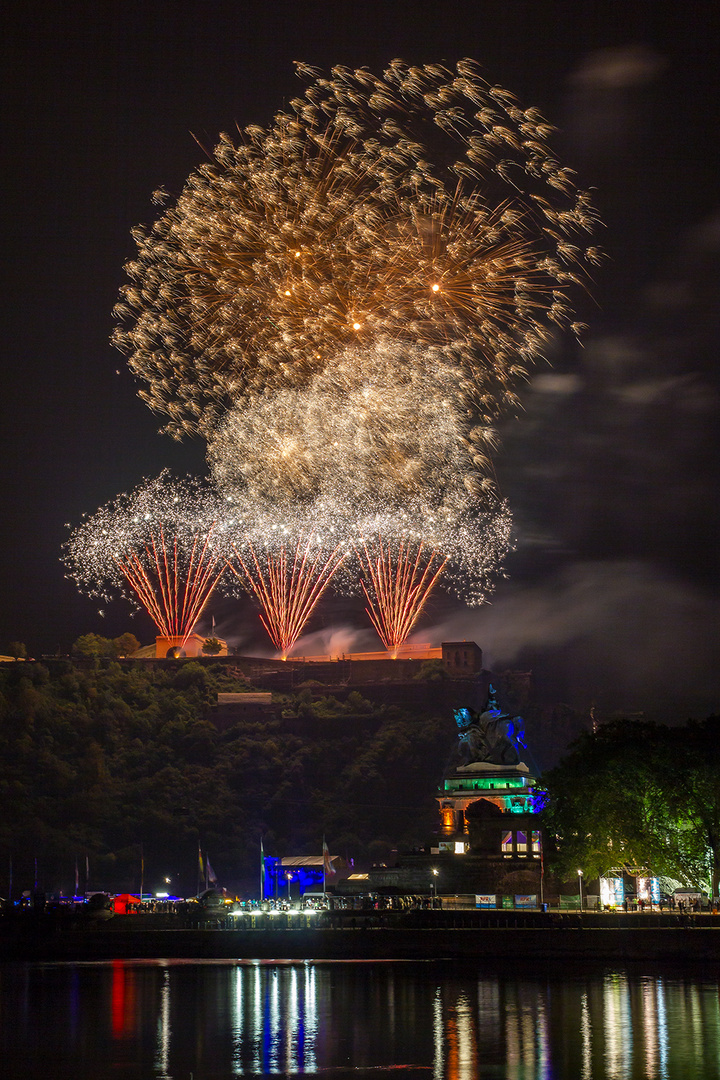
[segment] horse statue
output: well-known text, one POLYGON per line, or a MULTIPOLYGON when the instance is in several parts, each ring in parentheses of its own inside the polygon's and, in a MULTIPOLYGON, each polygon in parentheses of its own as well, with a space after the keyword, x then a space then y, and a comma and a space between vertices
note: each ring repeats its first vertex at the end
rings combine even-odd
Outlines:
POLYGON ((455 753, 456 760, 455 767, 481 762, 502 766, 515 766, 521 763, 521 750, 526 750, 522 718, 504 713, 498 706, 496 690, 489 685, 487 701, 480 714, 466 707, 455 710, 454 715, 458 729, 458 742, 455 753))

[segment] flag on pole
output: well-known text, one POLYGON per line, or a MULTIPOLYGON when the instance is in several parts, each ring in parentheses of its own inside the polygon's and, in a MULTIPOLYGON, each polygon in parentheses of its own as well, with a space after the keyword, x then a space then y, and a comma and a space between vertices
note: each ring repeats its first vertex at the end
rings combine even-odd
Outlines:
POLYGON ((334 876, 335 872, 332 865, 332 861, 326 841, 323 838, 323 868, 325 876, 334 876))
POLYGON ((208 882, 214 885, 217 885, 217 878, 213 869, 210 862, 207 852, 205 857, 207 877, 208 882))
POLYGON ((198 872, 200 880, 204 877, 204 866, 203 861, 202 852, 200 847, 198 847, 198 872))

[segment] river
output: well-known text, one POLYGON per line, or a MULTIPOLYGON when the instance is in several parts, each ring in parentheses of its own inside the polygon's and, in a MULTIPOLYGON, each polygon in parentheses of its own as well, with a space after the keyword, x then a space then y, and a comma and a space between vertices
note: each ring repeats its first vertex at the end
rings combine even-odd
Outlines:
POLYGON ((720 1080, 720 974, 719 970, 598 967, 588 972, 561 970, 557 963, 525 970, 465 962, 172 961, 79 963, 8 963, 0 966, 0 1073, 5 1080, 153 1080, 217 1080, 235 1077, 283 1076, 374 1077, 393 1074, 442 1080, 720 1080))

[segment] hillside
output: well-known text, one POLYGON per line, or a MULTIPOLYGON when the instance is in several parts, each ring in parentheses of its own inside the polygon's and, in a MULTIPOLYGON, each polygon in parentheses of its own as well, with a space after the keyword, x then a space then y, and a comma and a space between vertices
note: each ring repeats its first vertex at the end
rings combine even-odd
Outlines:
POLYGON ((218 692, 242 688, 222 665, 187 661, 173 666, 108 662, 78 664, 58 661, 5 664, 0 671, 0 895, 6 894, 9 862, 13 861, 13 893, 33 887, 37 858, 39 886, 49 891, 73 890, 76 859, 83 887, 87 860, 90 888, 138 889, 142 846, 146 887, 159 888, 168 876, 171 890, 195 892, 198 842, 207 853, 222 884, 253 888, 261 834, 268 854, 318 853, 325 833, 335 853, 354 858, 379 856, 395 845, 424 842, 435 821, 434 793, 452 735, 452 719, 433 710, 373 702, 353 690, 341 701, 314 688, 275 697, 272 713, 264 718, 239 719, 220 729, 212 720, 218 692))

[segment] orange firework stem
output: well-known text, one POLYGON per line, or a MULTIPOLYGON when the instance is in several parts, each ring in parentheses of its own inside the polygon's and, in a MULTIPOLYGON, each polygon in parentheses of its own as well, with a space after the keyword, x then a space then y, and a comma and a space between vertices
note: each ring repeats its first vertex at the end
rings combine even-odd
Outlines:
POLYGON ((213 524, 206 535, 204 543, 198 559, 197 568, 193 574, 193 568, 197 544, 197 535, 194 540, 188 574, 188 583, 192 586, 184 593, 182 616, 182 625, 187 629, 183 632, 186 639, 201 614, 210 595, 225 571, 225 564, 220 562, 220 558, 208 553, 213 524), (218 564, 221 568, 216 572, 218 564))
POLYGON ((233 545, 235 556, 242 570, 241 575, 230 562, 228 564, 233 573, 250 587, 261 607, 260 619, 276 649, 285 657, 299 636, 333 577, 347 556, 336 547, 327 558, 320 551, 312 560, 310 554, 312 539, 311 535, 304 544, 301 539, 296 544, 291 567, 284 546, 279 554, 266 557, 266 566, 262 565, 251 542, 247 541, 252 559, 250 564, 233 545))
POLYGON ((361 579, 361 584, 367 603, 366 612, 388 651, 396 651, 407 638, 420 616, 428 599, 447 561, 433 549, 423 563, 422 555, 424 547, 421 541, 414 556, 409 542, 401 541, 397 555, 393 555, 390 547, 385 548, 381 536, 378 540, 379 553, 374 557, 364 543, 362 551, 355 549, 362 569, 368 580, 361 579), (441 559, 440 564, 434 568, 436 559, 441 559))
POLYGON ((137 554, 131 551, 127 555, 127 563, 119 559, 115 560, 119 568, 162 634, 166 636, 172 636, 171 628, 162 605, 158 602, 157 589, 150 580, 137 554))
POLYGON ((210 540, 214 525, 210 527, 198 554, 199 536, 194 537, 187 568, 183 569, 177 537, 173 537, 172 552, 169 552, 162 525, 156 534, 152 532, 143 556, 133 551, 115 559, 116 564, 163 636, 181 638, 186 641, 213 591, 226 569, 225 563, 210 550, 210 540))

